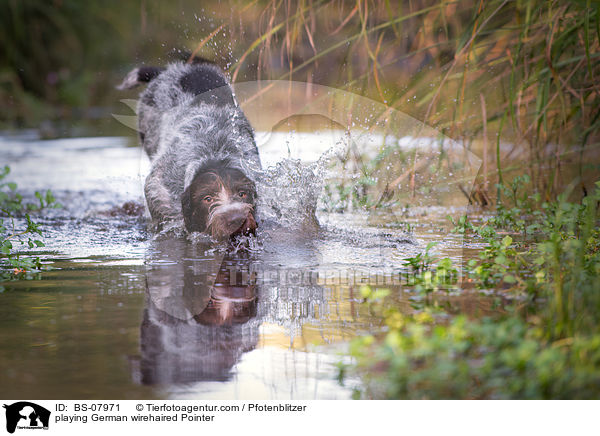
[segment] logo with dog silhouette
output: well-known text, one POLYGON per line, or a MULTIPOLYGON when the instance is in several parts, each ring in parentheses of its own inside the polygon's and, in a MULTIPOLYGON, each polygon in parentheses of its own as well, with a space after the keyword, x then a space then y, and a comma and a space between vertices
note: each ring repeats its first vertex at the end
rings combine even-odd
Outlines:
POLYGON ((6 428, 9 433, 14 433, 16 429, 48 429, 50 416, 51 412, 43 407, 31 402, 22 401, 11 404, 2 406, 6 409, 6 428))

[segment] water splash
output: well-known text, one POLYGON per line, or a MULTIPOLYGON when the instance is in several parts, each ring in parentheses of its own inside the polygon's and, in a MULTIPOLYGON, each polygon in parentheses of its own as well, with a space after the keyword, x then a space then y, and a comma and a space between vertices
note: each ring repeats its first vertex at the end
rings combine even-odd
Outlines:
POLYGON ((263 176, 258 186, 259 200, 257 207, 259 216, 268 225, 275 225, 285 227, 292 230, 316 231, 318 227, 318 221, 316 217, 317 203, 323 187, 326 166, 334 150, 330 150, 322 155, 316 163, 306 164, 299 159, 283 159, 275 165, 268 168, 263 172, 263 176))

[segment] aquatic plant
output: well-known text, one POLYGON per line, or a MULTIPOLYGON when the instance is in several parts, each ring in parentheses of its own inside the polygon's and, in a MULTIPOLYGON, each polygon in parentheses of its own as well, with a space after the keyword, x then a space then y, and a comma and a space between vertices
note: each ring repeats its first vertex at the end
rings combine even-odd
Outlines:
MULTIPOLYGON (((410 315, 377 301, 370 301, 371 310, 379 310, 385 326, 382 332, 359 337, 350 343, 349 352, 355 359, 356 365, 340 367, 341 380, 349 371, 361 374, 365 385, 355 393, 360 398, 596 398, 600 393, 600 375, 596 369, 600 361, 600 296, 597 285, 600 273, 600 185, 579 203, 567 202, 567 192, 554 202, 544 203, 535 211, 528 200, 517 196, 519 185, 527 180, 521 179, 502 189, 514 191, 512 207, 508 195, 502 213, 477 226, 464 217, 455 222, 455 230, 474 240, 485 242, 477 258, 467 261, 465 279, 482 288, 502 292, 514 303, 507 313, 500 313, 492 319, 470 320, 460 315, 448 321, 447 313, 432 311, 426 300, 410 315), (506 235, 507 230, 520 239, 506 235)), ((444 259, 436 265, 427 252, 408 261, 419 278, 416 283, 420 285, 425 270, 432 278, 436 270, 448 268, 444 259)))
POLYGON ((407 273, 407 281, 406 286, 421 294, 425 297, 425 302, 428 302, 429 294, 436 291, 454 289, 458 283, 458 272, 450 258, 437 259, 434 255, 430 253, 431 249, 437 245, 437 242, 431 242, 426 245, 425 251, 414 256, 404 259, 404 266, 411 268, 407 273))
MULTIPOLYGON (((30 213, 40 211, 46 208, 54 208, 61 207, 49 189, 44 194, 36 190, 35 194, 38 204, 28 202, 26 204, 21 193, 17 192, 17 183, 4 181, 10 172, 9 166, 5 166, 0 171, 0 280, 23 279, 30 279, 36 277, 44 268, 39 257, 18 251, 23 248, 33 249, 46 246, 40 238, 43 234, 39 224, 35 223, 31 218, 30 213), (20 218, 19 223, 16 218, 20 218)), ((0 285, 0 290, 4 289, 0 285)))
POLYGON ((485 246, 478 255, 478 259, 471 259, 468 263, 468 273, 481 288, 492 288, 504 283, 513 291, 523 291, 533 300, 544 299, 547 303, 547 331, 549 336, 554 338, 567 337, 585 328, 596 330, 599 320, 593 311, 600 309, 600 298, 595 290, 595 283, 600 272, 600 257, 598 253, 598 226, 600 222, 600 182, 596 182, 596 189, 578 203, 567 202, 568 193, 563 194, 554 202, 541 204, 538 211, 520 201, 516 202, 518 207, 502 207, 497 215, 481 226, 474 226, 463 217, 458 230, 470 229, 476 237, 485 241, 485 246), (497 229, 511 232, 520 237, 518 242, 508 235, 501 237, 497 229))

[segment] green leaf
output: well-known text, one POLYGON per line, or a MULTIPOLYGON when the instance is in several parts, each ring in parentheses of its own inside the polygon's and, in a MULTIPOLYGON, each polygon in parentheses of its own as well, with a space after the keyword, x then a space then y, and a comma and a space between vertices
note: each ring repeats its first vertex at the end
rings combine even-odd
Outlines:
POLYGON ((0 171, 0 180, 1 180, 7 175, 10 173, 10 167, 7 165, 5 165, 0 171))
POLYGON ((499 255, 495 257, 494 262, 497 264, 503 265, 503 266, 507 265, 507 258, 503 255, 499 255))
POLYGON ((440 260, 437 265, 439 268, 450 269, 452 268, 452 260, 449 258, 444 258, 440 260))
POLYGON ((426 247, 426 251, 428 251, 432 248, 439 244, 439 242, 429 242, 426 247))
POLYGON ((370 286, 364 285, 366 286, 361 286, 360 291, 360 293, 363 298, 367 298, 372 294, 372 290, 370 286))
POLYGON ((545 258, 542 256, 540 256, 534 259, 534 263, 539 266, 540 266, 545 263, 545 258))
POLYGON ((371 299, 375 300, 380 299, 387 297, 390 293, 390 290, 388 289, 376 289, 376 290, 371 297, 371 299))
POLYGON ((47 205, 51 204, 55 202, 55 198, 50 190, 47 190, 46 193, 46 203, 47 205))

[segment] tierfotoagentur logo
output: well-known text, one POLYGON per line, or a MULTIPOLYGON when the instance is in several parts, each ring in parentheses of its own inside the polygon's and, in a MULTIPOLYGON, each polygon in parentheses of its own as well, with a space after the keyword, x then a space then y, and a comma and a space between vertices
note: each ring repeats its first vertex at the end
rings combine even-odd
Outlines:
POLYGON ((43 407, 31 402, 22 401, 7 405, 2 405, 6 410, 6 428, 9 433, 14 433, 16 429, 26 429, 30 430, 35 429, 42 429, 47 430, 49 425, 50 411, 43 407))

